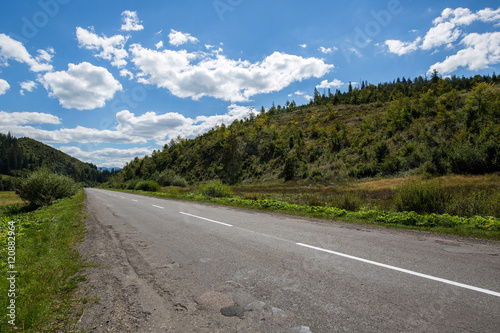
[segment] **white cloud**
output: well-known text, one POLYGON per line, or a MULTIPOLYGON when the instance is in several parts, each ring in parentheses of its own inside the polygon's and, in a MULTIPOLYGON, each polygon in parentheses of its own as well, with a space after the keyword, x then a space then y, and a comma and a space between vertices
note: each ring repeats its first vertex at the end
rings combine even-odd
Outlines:
POLYGON ((101 130, 79 126, 72 128, 64 128, 50 131, 28 125, 37 123, 52 124, 60 124, 60 119, 52 115, 33 112, 0 112, 0 132, 9 132, 18 137, 26 136, 43 142, 58 143, 67 143, 71 142, 86 143, 142 144, 152 140, 161 146, 169 140, 178 136, 185 137, 194 137, 207 131, 216 125, 232 123, 235 119, 242 119, 248 116, 251 111, 256 113, 252 108, 231 104, 225 114, 209 116, 199 116, 193 119, 176 112, 168 112, 161 115, 151 111, 139 116, 127 110, 120 111, 116 115, 117 126, 113 129, 101 130))
POLYGON ((134 74, 130 71, 126 69, 122 69, 120 72, 120 76, 124 77, 128 77, 129 81, 130 80, 134 78, 134 74))
POLYGON ((7 65, 7 61, 10 59, 29 65, 31 71, 36 72, 50 71, 54 68, 49 63, 52 57, 53 49, 49 48, 48 51, 38 50, 39 55, 35 58, 32 57, 21 42, 11 38, 1 32, 0 37, 0 61, 7 65))
POLYGON ((10 125, 3 125, 0 121, 0 132, 10 132, 17 137, 29 137, 42 142, 59 143, 79 142, 80 143, 112 143, 116 144, 135 143, 146 143, 147 139, 136 137, 130 137, 128 134, 110 130, 100 130, 86 127, 78 126, 74 128, 65 128, 54 130, 46 130, 32 126, 10 125))
POLYGON ((128 56, 127 52, 124 48, 128 38, 121 35, 117 35, 108 38, 107 36, 100 37, 94 33, 77 26, 76 33, 79 44, 79 47, 83 47, 89 50, 101 51, 94 56, 111 61, 111 65, 119 68, 127 65, 127 61, 125 60, 128 56))
POLYGON ((439 62, 430 67, 429 72, 431 72, 435 69, 439 72, 443 74, 451 73, 460 67, 465 67, 473 71, 486 68, 492 64, 496 64, 500 62, 500 32, 495 32, 493 33, 483 33, 485 34, 472 33, 463 38, 463 40, 459 43, 465 46, 465 48, 459 51, 454 55, 447 57, 443 62, 439 62))
POLYGON ((306 44, 300 44, 298 45, 302 48, 307 48, 308 45, 306 44))
POLYGON ((320 84, 316 86, 316 88, 321 89, 337 88, 343 86, 344 84, 343 82, 337 79, 332 80, 334 81, 328 82, 328 80, 323 80, 320 84))
POLYGON ((318 49, 323 53, 326 54, 330 54, 338 50, 338 48, 336 47, 330 48, 326 48, 322 46, 318 49))
POLYGON ((155 112, 148 112, 140 116, 136 116, 128 110, 117 112, 116 117, 118 122, 117 131, 122 133, 126 133, 132 137, 136 137, 149 139, 153 139, 159 141, 165 139, 165 136, 171 136, 183 131, 182 128, 189 128, 193 123, 192 119, 185 118, 182 114, 170 112, 158 116, 155 112))
POLYGON ((0 95, 2 95, 6 93, 6 91, 10 89, 10 85, 9 84, 6 80, 0 79, 0 95))
POLYGON ((81 150, 81 148, 72 146, 63 146, 58 149, 67 154, 85 162, 90 162, 101 167, 120 167, 131 161, 134 157, 140 157, 153 154, 153 149, 147 148, 136 148, 122 149, 110 148, 88 151, 81 150))
POLYGON ((0 126, 15 126, 31 124, 60 124, 60 119, 53 115, 44 113, 34 112, 10 112, 0 111, 0 126))
POLYGON ((122 86, 112 75, 106 68, 94 66, 86 61, 77 65, 70 63, 67 71, 52 72, 44 74, 40 80, 48 91, 50 96, 58 98, 61 105, 65 108, 74 108, 80 110, 86 110, 98 108, 104 106, 106 101, 112 98, 116 92, 122 90, 122 86))
POLYGON ((198 39, 192 36, 188 33, 182 33, 182 32, 171 29, 171 31, 168 37, 169 37, 169 42, 171 45, 178 46, 188 43, 192 43, 194 44, 198 42, 198 39))
POLYGON ((418 49, 418 45, 421 41, 422 40, 419 36, 415 41, 411 43, 399 41, 400 40, 387 40, 385 41, 385 45, 389 47, 389 52, 399 55, 399 56, 413 52, 418 49))
POLYGON ((137 12, 133 11, 125 10, 126 11, 122 12, 122 17, 123 23, 121 27, 121 30, 128 31, 137 31, 142 30, 145 28, 140 24, 141 22, 138 17, 137 12))
POLYGON ((139 82, 165 88, 178 97, 184 98, 188 97, 197 100, 204 96, 208 96, 234 102, 248 101, 250 97, 257 94, 268 93, 281 90, 293 82, 313 77, 321 77, 334 67, 325 63, 322 59, 314 58, 308 58, 276 52, 265 58, 262 62, 252 63, 246 61, 229 59, 222 55, 220 49, 209 53, 200 52, 190 53, 185 50, 176 51, 170 50, 157 51, 144 48, 138 44, 133 44, 130 49, 132 60, 137 68, 141 70, 139 82))
POLYGON ((31 92, 37 87, 37 83, 33 81, 26 81, 20 83, 21 88, 20 92, 21 96, 22 94, 23 96, 25 91, 31 92))
POLYGON ((497 26, 499 21, 500 23, 500 7, 496 10, 494 10, 490 8, 486 8, 482 10, 479 10, 477 13, 481 21, 486 22, 497 22, 497 26))
POLYGON ((163 45, 163 41, 160 41, 156 44, 155 45, 156 49, 160 49, 163 48, 164 44, 163 45))
MULTIPOLYGON (((464 45, 468 48, 459 51, 456 55, 451 56, 441 63, 434 65, 446 70, 463 66, 471 68, 479 68, 479 63, 494 63, 495 59, 494 53, 486 47, 480 46, 489 43, 484 41, 476 43, 473 39, 478 40, 479 34, 469 34, 461 29, 477 21, 488 23, 500 22, 500 7, 496 10, 489 8, 482 9, 474 13, 470 9, 460 7, 455 9, 449 8, 444 9, 439 17, 433 20, 433 27, 429 29, 424 38, 419 37, 413 42, 405 42, 398 40, 386 40, 385 44, 388 48, 390 52, 401 56, 415 51, 419 48, 425 50, 431 50, 445 45, 447 49, 452 49, 459 45, 464 45), (471 52, 484 52, 476 54, 478 59, 473 61, 471 52), (456 42, 460 40, 458 44, 456 42)), ((434 54, 439 50, 435 50, 432 54, 434 54)))

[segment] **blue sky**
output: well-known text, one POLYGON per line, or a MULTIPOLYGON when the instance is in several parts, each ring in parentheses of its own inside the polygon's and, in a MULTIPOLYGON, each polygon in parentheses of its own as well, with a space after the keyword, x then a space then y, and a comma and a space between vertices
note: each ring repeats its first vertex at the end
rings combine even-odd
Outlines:
POLYGON ((121 167, 134 157, 147 155, 177 137, 193 137, 217 125, 246 117, 253 107, 257 113, 261 108, 294 100, 298 105, 307 103, 315 88, 345 90, 349 82, 368 81, 372 83, 391 81, 399 77, 414 78, 435 69, 443 75, 470 76, 500 72, 500 8, 497 1, 436 1, 388 0, 381 1, 207 0, 203 1, 59 0, 22 1, 4 0, 0 3, 0 132, 10 132, 17 137, 27 136, 48 144, 84 161, 107 167, 121 167))

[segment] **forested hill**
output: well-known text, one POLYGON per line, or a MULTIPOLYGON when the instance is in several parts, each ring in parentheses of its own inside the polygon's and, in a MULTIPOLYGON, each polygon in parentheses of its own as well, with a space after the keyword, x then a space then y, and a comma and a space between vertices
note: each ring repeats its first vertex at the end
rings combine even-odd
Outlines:
POLYGON ((498 76, 476 76, 472 78, 442 78, 435 72, 432 78, 398 79, 393 82, 374 85, 363 82, 359 88, 349 87, 347 92, 314 92, 314 98, 308 105, 298 106, 293 101, 250 115, 246 119, 217 127, 196 138, 173 140, 163 149, 141 159, 137 158, 127 164, 119 174, 119 180, 126 181, 133 179, 156 179, 166 170, 193 182, 219 178, 227 183, 280 179, 310 179, 320 181, 416 173, 441 174, 449 173, 464 174, 480 174, 500 171, 500 97, 498 76))
POLYGON ((46 168, 55 173, 71 176, 75 181, 84 183, 88 185, 94 185, 106 181, 109 176, 109 172, 101 173, 94 164, 85 163, 41 142, 28 138, 15 138, 9 132, 7 135, 0 133, 0 174, 12 176, 22 176, 41 167, 46 168))

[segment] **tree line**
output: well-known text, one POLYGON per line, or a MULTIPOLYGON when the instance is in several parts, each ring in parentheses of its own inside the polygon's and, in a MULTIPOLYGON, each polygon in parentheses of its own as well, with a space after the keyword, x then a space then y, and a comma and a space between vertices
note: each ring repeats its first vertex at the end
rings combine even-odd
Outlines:
POLYGON ((244 119, 235 121, 229 125, 222 124, 193 139, 176 138, 152 155, 130 161, 114 179, 117 183, 140 179, 156 179, 160 173, 168 171, 193 183, 216 179, 230 184, 281 179, 285 181, 303 179, 314 181, 327 181, 343 179, 418 173, 439 174, 451 173, 464 174, 480 174, 500 171, 500 96, 497 76, 453 77, 442 78, 435 72, 430 78, 398 79, 393 82, 374 85, 362 82, 359 88, 350 88, 345 92, 320 94, 316 89, 310 104, 297 106, 294 101, 272 107, 257 114, 252 112, 244 119))
POLYGON ((27 138, 16 138, 9 133, 7 134, 0 133, 0 175, 4 175, 0 178, 0 190, 13 190, 19 183, 18 178, 40 169, 46 169, 53 173, 68 176, 78 183, 82 183, 88 186, 94 186, 100 183, 107 181, 114 172, 109 170, 99 171, 96 166, 90 163, 85 163, 62 152, 33 139, 27 138))

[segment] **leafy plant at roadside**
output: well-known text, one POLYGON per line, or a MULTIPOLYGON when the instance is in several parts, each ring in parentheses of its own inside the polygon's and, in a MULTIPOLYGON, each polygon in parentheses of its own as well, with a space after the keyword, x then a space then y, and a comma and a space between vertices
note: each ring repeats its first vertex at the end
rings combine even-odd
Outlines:
POLYGON ((17 192, 18 195, 24 200, 35 206, 43 206, 48 205, 55 200, 75 195, 80 187, 74 180, 66 176, 54 174, 44 169, 31 173, 26 179, 24 179, 21 183, 17 192))
POLYGON ((232 191, 229 185, 223 184, 220 180, 210 181, 209 183, 200 185, 200 192, 207 197, 214 198, 218 198, 229 197, 232 195, 232 191))
POLYGON ((149 181, 140 181, 135 185, 134 190, 141 191, 157 192, 161 191, 161 187, 160 186, 157 182, 152 180, 147 180, 149 181))

